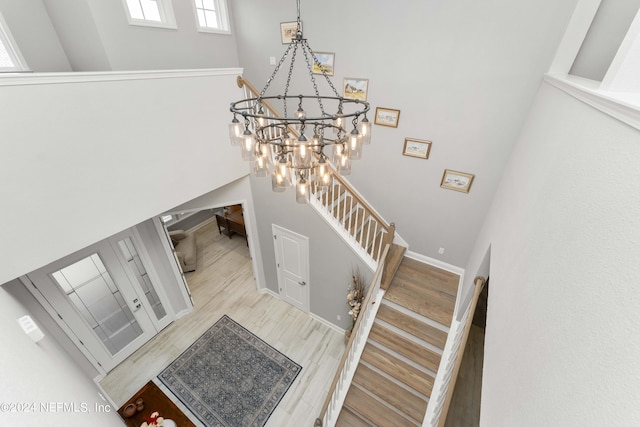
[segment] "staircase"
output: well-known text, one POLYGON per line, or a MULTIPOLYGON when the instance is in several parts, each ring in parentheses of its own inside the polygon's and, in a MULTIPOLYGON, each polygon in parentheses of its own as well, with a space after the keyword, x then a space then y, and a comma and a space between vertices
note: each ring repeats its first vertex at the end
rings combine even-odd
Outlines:
MULTIPOLYGON (((337 421, 336 426, 421 426, 452 320, 459 280, 459 276, 402 256, 396 270, 392 276, 378 312, 337 421)), ((390 251, 386 268, 394 271, 392 259, 399 253, 397 249, 390 251)))
MULTIPOLYGON (((455 274, 404 256, 405 248, 394 244, 395 226, 386 222, 345 179, 331 167, 330 181, 312 184, 309 203, 352 249, 375 273, 343 357, 315 426, 402 426, 443 425, 461 356, 468 331, 466 320, 473 311, 481 287, 478 281, 472 302, 465 311, 464 322, 453 319, 460 277, 455 274), (433 393, 433 402, 428 403, 433 393)), ((237 77, 238 86, 245 89, 247 95, 258 96, 256 89, 244 79, 237 77)), ((267 120, 280 114, 264 100, 262 104, 267 110, 267 120)), ((298 135, 295 129, 290 129, 291 134, 298 135)))

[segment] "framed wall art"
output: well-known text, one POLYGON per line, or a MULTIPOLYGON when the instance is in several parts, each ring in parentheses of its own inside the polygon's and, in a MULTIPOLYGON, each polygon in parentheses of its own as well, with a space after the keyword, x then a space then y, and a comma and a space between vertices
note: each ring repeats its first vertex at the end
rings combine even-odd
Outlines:
POLYGON ((466 173, 445 169, 441 183, 440 187, 462 192, 468 193, 475 175, 466 173))
MULTIPOLYGON (((289 44, 296 35, 297 31, 297 24, 296 20, 291 22, 284 22, 280 23, 281 37, 282 44, 289 44)), ((301 24, 301 30, 302 28, 302 22, 301 24)))
POLYGON ((320 66, 315 62, 312 67, 313 74, 323 74, 323 70, 327 76, 334 76, 334 68, 335 54, 327 52, 314 52, 317 59, 320 64, 320 66))
POLYGON ((431 147, 432 142, 430 141, 421 140, 410 138, 405 138, 403 153, 403 155, 417 158, 428 159, 431 147))
POLYGON ((362 100, 360 101, 366 101, 367 97, 368 87, 368 79, 352 78, 344 78, 343 89, 343 98, 362 100))
POLYGON ((397 128, 400 114, 400 110, 378 107, 376 107, 375 117, 374 124, 385 126, 397 128))

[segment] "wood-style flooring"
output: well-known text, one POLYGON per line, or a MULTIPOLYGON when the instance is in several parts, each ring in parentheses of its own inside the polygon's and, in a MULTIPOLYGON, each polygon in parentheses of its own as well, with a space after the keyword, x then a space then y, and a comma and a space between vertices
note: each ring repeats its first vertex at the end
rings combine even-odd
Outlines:
POLYGON ((389 274, 384 280, 388 287, 381 304, 336 425, 340 427, 367 426, 392 427, 408 426, 418 427, 422 424, 452 319, 459 279, 457 275, 403 256, 404 251, 399 250, 390 252, 392 259, 399 263, 393 275, 389 274))
MULTIPOLYGON (((215 222, 210 222, 197 230, 198 254, 196 271, 186 275, 195 305, 194 311, 171 324, 112 371, 99 383, 118 408, 137 391, 156 376, 222 316, 226 314, 256 335, 301 365, 302 371, 267 422, 266 427, 290 427, 312 426, 321 409, 344 349, 344 336, 305 313, 274 297, 257 291, 246 241, 238 235, 230 239, 225 235, 219 235, 215 222)), ((192 421, 199 426, 203 425, 191 415, 192 421)))

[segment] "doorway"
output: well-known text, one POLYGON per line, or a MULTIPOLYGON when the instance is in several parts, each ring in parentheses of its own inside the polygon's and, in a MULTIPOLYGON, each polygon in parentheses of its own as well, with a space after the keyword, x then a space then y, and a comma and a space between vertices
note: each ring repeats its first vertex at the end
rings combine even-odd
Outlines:
POLYGON ((26 275, 23 279, 27 287, 79 349, 102 374, 108 372, 139 348, 173 320, 173 314, 161 289, 154 287, 151 273, 147 270, 149 263, 144 262, 140 254, 141 246, 132 233, 125 231, 65 257, 26 275))
POLYGON ((305 312, 309 312, 310 308, 309 297, 309 247, 308 238, 278 226, 272 225, 277 273, 279 294, 282 300, 305 312))

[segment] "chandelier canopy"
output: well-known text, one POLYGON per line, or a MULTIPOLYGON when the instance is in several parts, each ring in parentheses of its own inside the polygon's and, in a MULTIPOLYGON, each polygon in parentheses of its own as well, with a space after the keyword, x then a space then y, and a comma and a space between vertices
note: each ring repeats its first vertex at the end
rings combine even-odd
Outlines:
POLYGON ((280 192, 291 186, 296 187, 296 200, 300 203, 308 203, 311 185, 320 190, 328 189, 331 178, 330 160, 341 175, 348 175, 351 170, 351 161, 361 158, 362 145, 370 142, 371 125, 366 116, 370 108, 367 102, 357 99, 345 98, 340 95, 303 35, 300 17, 300 0, 297 0, 297 28, 296 33, 259 95, 231 103, 230 110, 233 114, 233 119, 229 127, 231 144, 241 146, 243 160, 253 162, 253 172, 255 176, 264 177, 271 175, 273 191, 280 192), (311 95, 290 95, 289 90, 295 66, 296 57, 299 51, 303 54, 313 91, 311 95), (290 64, 283 93, 271 96, 264 95, 291 53, 290 64), (320 95, 314 72, 314 64, 317 71, 326 81, 332 92, 327 96, 320 95), (278 108, 282 113, 276 113, 278 108))

